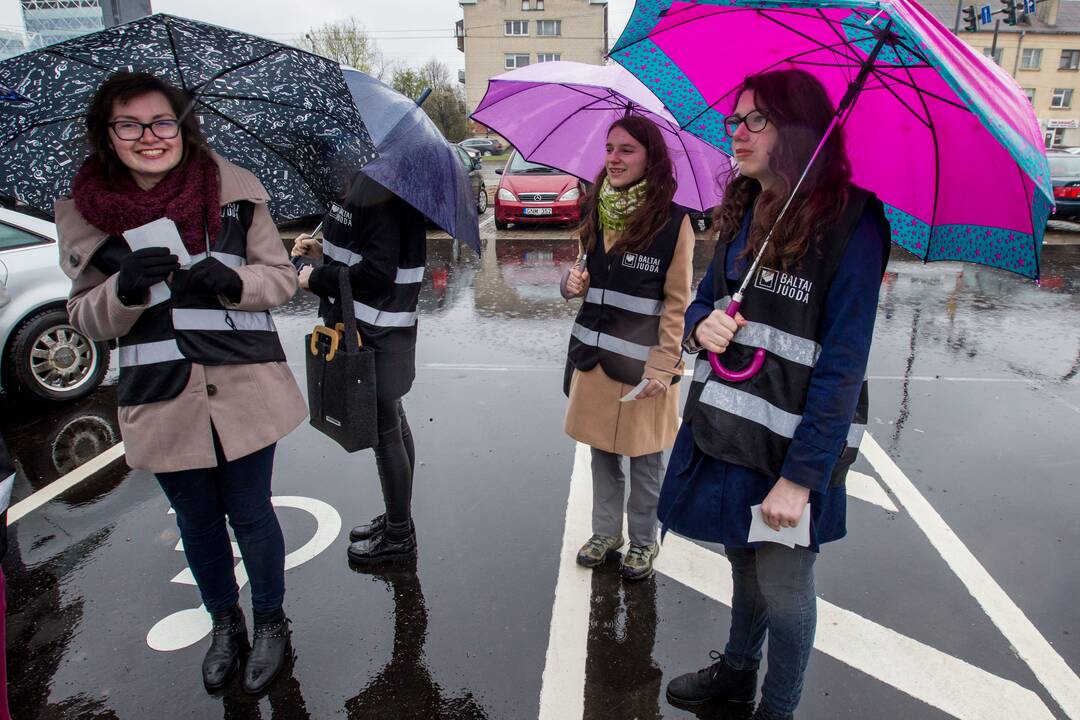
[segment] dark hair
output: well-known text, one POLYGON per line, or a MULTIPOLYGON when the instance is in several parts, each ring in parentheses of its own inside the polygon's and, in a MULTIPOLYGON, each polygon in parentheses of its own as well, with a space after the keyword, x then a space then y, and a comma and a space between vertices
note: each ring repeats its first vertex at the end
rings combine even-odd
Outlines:
MULTIPOLYGON (((646 166, 644 177, 647 183, 645 200, 631 217, 616 246, 630 252, 640 252, 646 249, 670 218, 670 208, 676 187, 672 162, 660 130, 651 120, 638 116, 626 116, 612 123, 608 130, 608 135, 616 128, 622 128, 645 148, 646 166)), ((579 236, 585 252, 591 252, 597 240, 599 225, 598 201, 600 189, 607 173, 605 165, 598 175, 583 204, 583 221, 579 228, 579 236)))
POLYGON ((144 72, 133 72, 121 71, 110 76, 96 91, 90 104, 86 118, 87 137, 91 148, 91 157, 98 160, 108 181, 114 185, 129 177, 128 169, 120 160, 110 142, 109 122, 115 103, 125 103, 137 97, 154 92, 164 95, 180 123, 183 152, 180 167, 198 155, 209 151, 195 114, 189 111, 190 100, 187 94, 166 80, 144 72))
MULTIPOLYGON (((736 175, 727 185, 722 202, 713 215, 719 242, 731 243, 737 235, 750 204, 757 202, 745 256, 756 254, 833 118, 834 108, 823 86, 813 75, 801 70, 783 70, 748 76, 735 96, 735 104, 745 91, 754 91, 756 106, 765 113, 778 132, 777 142, 769 160, 769 168, 777 177, 776 185, 765 192, 753 178, 736 175)), ((823 148, 783 220, 776 228, 762 262, 785 271, 797 264, 812 246, 820 252, 819 242, 833 221, 842 213, 848 199, 851 182, 850 164, 845 151, 842 127, 836 126, 823 148)))

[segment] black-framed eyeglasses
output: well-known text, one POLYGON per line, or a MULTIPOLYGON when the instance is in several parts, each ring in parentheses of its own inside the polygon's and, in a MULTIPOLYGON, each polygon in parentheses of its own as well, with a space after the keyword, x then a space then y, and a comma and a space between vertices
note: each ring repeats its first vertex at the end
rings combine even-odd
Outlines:
POLYGON ((174 139, 178 136, 180 129, 179 121, 175 119, 161 119, 150 123, 142 123, 130 120, 113 121, 108 124, 118 139, 126 141, 136 141, 142 138, 147 128, 154 136, 162 140, 174 139))
POLYGON ((752 133, 760 133, 765 129, 769 122, 768 117, 765 113, 759 110, 754 110, 744 116, 733 114, 724 118, 724 127, 727 135, 733 137, 737 131, 740 125, 745 123, 747 130, 752 133))

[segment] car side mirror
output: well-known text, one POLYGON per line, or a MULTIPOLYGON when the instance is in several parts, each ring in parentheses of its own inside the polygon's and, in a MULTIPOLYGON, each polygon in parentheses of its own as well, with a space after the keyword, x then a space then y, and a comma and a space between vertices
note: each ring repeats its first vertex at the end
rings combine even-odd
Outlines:
POLYGON ((482 164, 482 158, 478 156, 471 159, 471 168, 475 170, 480 168, 482 164))
POLYGON ((498 175, 502 175, 504 171, 503 168, 497 168, 494 172, 498 175))

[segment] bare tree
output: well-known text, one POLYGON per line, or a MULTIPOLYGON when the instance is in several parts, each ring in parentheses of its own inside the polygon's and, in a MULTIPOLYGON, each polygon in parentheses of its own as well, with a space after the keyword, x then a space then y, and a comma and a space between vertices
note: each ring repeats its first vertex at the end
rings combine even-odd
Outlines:
POLYGON ((319 27, 312 28, 305 34, 300 43, 302 48, 381 79, 390 72, 390 64, 377 46, 376 42, 367 32, 364 25, 353 16, 344 20, 327 23, 319 27))
POLYGON ((434 89, 444 88, 450 84, 450 72, 446 64, 435 58, 432 58, 420 67, 419 71, 427 85, 434 89))

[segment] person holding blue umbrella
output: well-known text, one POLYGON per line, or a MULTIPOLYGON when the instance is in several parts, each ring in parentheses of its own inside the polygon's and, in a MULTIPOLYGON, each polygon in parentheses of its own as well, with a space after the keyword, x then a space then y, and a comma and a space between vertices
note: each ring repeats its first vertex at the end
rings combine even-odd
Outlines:
POLYGON ((676 705, 698 705, 712 700, 751 704, 756 697, 758 664, 768 634, 769 666, 754 720, 790 720, 799 701, 816 629, 814 564, 821 545, 845 536, 846 496, 843 485, 867 417, 868 397, 865 375, 876 315, 879 288, 889 254, 890 231, 880 200, 853 184, 841 129, 826 133, 835 111, 821 82, 802 70, 783 70, 747 77, 724 121, 740 175, 729 183, 716 216, 718 243, 715 256, 686 314, 686 350, 701 354, 659 500, 658 515, 664 527, 691 538, 723 543, 733 574, 732 620, 726 648, 709 667, 674 678, 667 687, 667 698, 676 705), (750 541, 751 517, 756 510, 773 531, 809 522, 809 547, 750 541), (758 373, 744 372, 764 345, 768 350, 758 373), (749 322, 729 307, 742 298, 749 322), (704 358, 706 351, 724 360, 719 369, 704 358), (748 288, 734 292, 749 277, 748 288))

